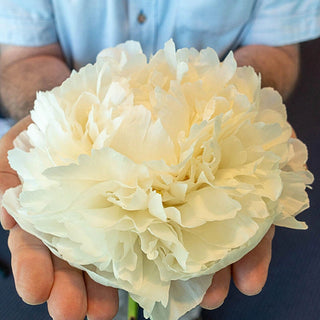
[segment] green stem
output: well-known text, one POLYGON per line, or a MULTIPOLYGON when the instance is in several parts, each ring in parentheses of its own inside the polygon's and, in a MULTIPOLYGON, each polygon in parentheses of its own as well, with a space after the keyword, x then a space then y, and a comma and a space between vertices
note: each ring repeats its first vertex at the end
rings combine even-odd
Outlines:
POLYGON ((138 305, 128 294, 128 320, 137 320, 138 318, 138 305))

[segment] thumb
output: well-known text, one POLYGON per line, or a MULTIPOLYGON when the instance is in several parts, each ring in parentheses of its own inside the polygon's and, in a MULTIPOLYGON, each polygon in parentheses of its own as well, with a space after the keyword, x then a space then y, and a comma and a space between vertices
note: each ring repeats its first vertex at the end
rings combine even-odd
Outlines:
POLYGON ((30 116, 29 116, 20 121, 7 132, 0 140, 0 205, 1 203, 0 215, 2 227, 7 230, 13 228, 16 223, 15 221, 7 212, 2 206, 2 199, 4 194, 7 189, 12 188, 20 184, 20 181, 16 173, 10 166, 7 159, 8 151, 13 148, 13 142, 15 138, 19 135, 19 133, 26 129, 31 122, 30 116))

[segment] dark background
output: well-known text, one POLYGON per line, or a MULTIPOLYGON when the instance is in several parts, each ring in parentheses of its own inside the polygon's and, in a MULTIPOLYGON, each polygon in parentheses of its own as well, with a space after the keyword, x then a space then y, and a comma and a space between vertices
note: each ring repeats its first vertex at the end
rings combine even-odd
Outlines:
MULTIPOLYGON (((301 44, 301 75, 295 91, 286 104, 287 105, 289 122, 293 125, 299 138, 307 144, 309 151, 309 160, 308 165, 310 170, 315 176, 313 188, 309 193, 311 204, 311 208, 299 215, 299 219, 307 222, 310 228, 306 231, 299 231, 281 228, 277 228, 276 234, 273 244, 273 256, 266 286, 258 296, 248 297, 239 293, 235 287, 231 285, 230 292, 223 306, 216 310, 203 312, 203 320, 280 320, 286 319, 295 320, 320 320, 320 220, 319 216, 320 200, 320 184, 319 180, 320 172, 320 67, 320 39, 311 41, 301 44)), ((15 290, 12 274, 10 272, 7 276, 0 276, 0 320, 45 320, 50 319, 45 304, 40 306, 28 306, 19 298, 15 290)), ((10 254, 7 247, 7 239, 8 233, 0 228, 0 261, 10 269, 10 254)))

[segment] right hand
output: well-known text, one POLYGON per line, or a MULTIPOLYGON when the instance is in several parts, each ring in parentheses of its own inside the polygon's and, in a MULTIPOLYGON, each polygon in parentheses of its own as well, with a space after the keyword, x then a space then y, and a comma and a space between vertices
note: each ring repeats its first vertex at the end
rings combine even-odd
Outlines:
MULTIPOLYGON (((116 315, 118 308, 118 294, 116 289, 101 285, 95 282, 85 273, 72 267, 66 262, 53 255, 41 241, 32 235, 24 231, 7 212, 4 208, 1 207, 1 223, 4 229, 10 230, 8 242, 12 257, 12 268, 17 292, 26 303, 34 305, 47 302, 49 314, 56 320, 83 320, 86 314, 91 320, 107 320, 111 319, 116 315)), ((20 184, 20 181, 16 173, 10 166, 7 159, 7 151, 13 148, 13 141, 18 134, 27 128, 31 121, 30 117, 26 117, 9 130, 7 134, 0 140, 0 200, 5 191, 20 184)))

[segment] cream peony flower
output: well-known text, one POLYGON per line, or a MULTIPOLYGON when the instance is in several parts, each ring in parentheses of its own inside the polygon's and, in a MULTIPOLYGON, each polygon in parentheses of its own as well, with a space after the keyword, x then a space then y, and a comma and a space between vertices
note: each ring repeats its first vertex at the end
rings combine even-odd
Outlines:
POLYGON ((261 89, 260 78, 251 67, 238 68, 232 52, 221 63, 214 50, 176 49, 171 40, 147 62, 138 42, 129 41, 114 48, 104 50, 98 55, 96 64, 87 66, 76 72, 60 86, 49 92, 39 92, 31 115, 33 122, 15 141, 15 149, 9 152, 9 164, 17 171, 22 182, 21 186, 8 190, 3 199, 4 206, 22 228, 40 238, 52 252, 76 267, 85 271, 97 282, 126 290, 144 308, 145 316, 155 320, 176 319, 201 302, 215 272, 240 259, 258 243, 272 224, 305 230, 305 223, 297 221, 294 216, 309 206, 305 188, 314 178, 304 167, 307 157, 306 147, 299 140, 291 138, 292 130, 286 119, 286 111, 279 94, 271 88, 261 89))

